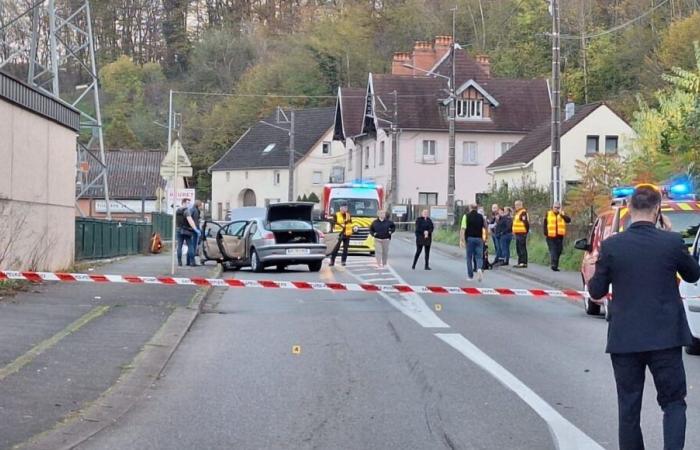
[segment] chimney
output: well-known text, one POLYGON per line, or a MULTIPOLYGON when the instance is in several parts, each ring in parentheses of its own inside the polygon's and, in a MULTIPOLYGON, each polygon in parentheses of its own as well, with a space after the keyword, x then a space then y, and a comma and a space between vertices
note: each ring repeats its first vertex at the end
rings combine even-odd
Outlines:
MULTIPOLYGON (((431 69, 437 60, 432 44, 427 41, 416 41, 414 46, 413 55, 413 65, 418 69, 422 69, 423 71, 427 71, 431 69)), ((420 70, 415 70, 413 75, 425 75, 425 73, 420 70)))
POLYGON ((490 68, 490 59, 488 55, 484 54, 479 54, 475 56, 476 61, 489 79, 491 77, 490 68))
POLYGON ((567 102, 565 105, 565 120, 568 120, 575 115, 575 104, 572 98, 571 97, 567 97, 567 102))
POLYGON ((434 48, 436 56, 436 61, 438 60, 446 53, 450 50, 453 40, 452 36, 436 36, 434 42, 434 48))
POLYGON ((413 75, 413 69, 404 66, 404 64, 411 64, 411 54, 408 52, 395 52, 393 56, 392 65, 392 75, 413 75))

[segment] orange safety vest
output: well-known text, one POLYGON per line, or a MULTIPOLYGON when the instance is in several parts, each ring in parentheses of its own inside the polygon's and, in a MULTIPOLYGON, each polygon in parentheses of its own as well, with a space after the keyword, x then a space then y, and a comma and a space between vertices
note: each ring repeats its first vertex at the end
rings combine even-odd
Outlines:
POLYGON ((350 213, 343 214, 341 211, 335 213, 335 221, 334 232, 342 232, 346 236, 350 236, 353 234, 352 223, 350 213))
POLYGON ((555 214, 551 209, 547 214, 547 238, 564 237, 566 234, 566 224, 561 214, 555 214))
POLYGON ((528 211, 524 208, 523 208, 516 211, 513 219, 512 230, 513 234, 527 234, 527 229, 524 222, 521 219, 522 214, 528 211))

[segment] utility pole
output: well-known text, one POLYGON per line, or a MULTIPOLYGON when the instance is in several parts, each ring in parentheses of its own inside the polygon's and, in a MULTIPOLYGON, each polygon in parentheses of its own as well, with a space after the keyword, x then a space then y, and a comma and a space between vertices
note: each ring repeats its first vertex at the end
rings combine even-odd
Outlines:
POLYGON ((295 139, 295 111, 292 109, 290 113, 289 145, 289 174, 288 197, 288 201, 290 202, 294 201, 294 173, 295 139))
MULTIPOLYGON (((176 153, 174 164, 174 172, 172 180, 173 198, 171 232, 172 237, 171 244, 171 274, 174 275, 175 271, 177 239, 177 231, 176 222, 178 194, 178 156, 176 153)), ((173 108, 173 91, 171 88, 169 91, 168 126, 168 154, 172 149, 173 108)))
POLYGON ((552 87, 551 106, 552 110, 551 127, 551 159, 552 163, 551 172, 551 189, 553 202, 561 202, 560 160, 560 127, 561 121, 560 102, 560 31, 559 0, 550 0, 552 20, 552 87))
POLYGON ((452 29, 451 58, 451 75, 449 81, 449 93, 450 97, 449 110, 449 142, 448 165, 447 207, 448 224, 452 225, 454 221, 455 191, 455 105, 456 98, 455 91, 455 77, 456 39, 455 32, 456 10, 456 5, 452 10, 452 29))
POLYGON ((398 194, 397 190, 398 182, 397 178, 398 174, 398 103, 397 99, 398 95, 396 89, 393 92, 393 117, 391 129, 392 133, 391 178, 391 182, 390 186, 391 192, 391 199, 390 199, 392 206, 398 204, 398 194))

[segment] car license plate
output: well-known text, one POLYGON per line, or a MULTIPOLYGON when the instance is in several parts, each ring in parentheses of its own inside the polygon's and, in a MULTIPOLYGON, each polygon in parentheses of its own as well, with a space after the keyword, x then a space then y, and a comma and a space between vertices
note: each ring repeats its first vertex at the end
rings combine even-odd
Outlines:
POLYGON ((287 249, 286 252, 287 255, 296 255, 294 256, 302 255, 306 255, 310 254, 310 249, 303 248, 301 249, 287 249))

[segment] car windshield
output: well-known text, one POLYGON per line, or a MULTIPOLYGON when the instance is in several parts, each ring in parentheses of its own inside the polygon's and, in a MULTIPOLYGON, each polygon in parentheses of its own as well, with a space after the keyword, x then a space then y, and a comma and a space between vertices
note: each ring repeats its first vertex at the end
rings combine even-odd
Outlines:
POLYGON ((700 212, 692 211, 685 212, 679 211, 673 211, 671 212, 663 212, 664 216, 668 217, 672 225, 673 231, 680 233, 687 245, 692 245, 697 232, 700 227, 700 212))
POLYGON ((279 220, 271 222, 270 223, 269 227, 271 231, 301 230, 309 230, 313 229, 312 225, 310 222, 298 220, 279 220))
POLYGON ((353 216, 375 217, 378 212, 379 204, 376 199, 348 199, 336 198, 331 201, 331 209, 334 213, 340 210, 340 206, 344 203, 348 205, 348 212, 353 216))

